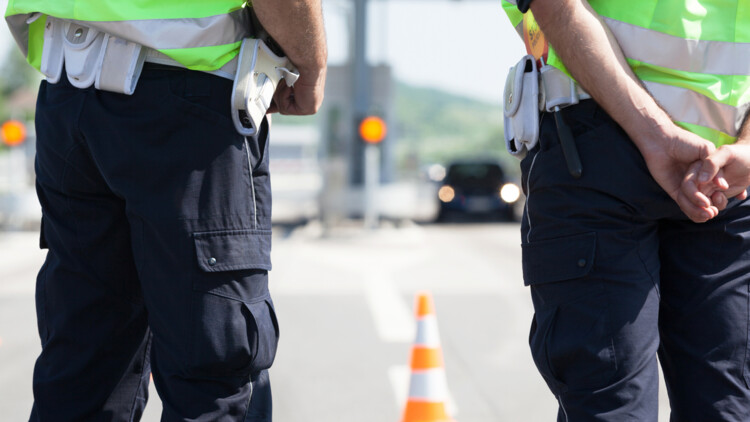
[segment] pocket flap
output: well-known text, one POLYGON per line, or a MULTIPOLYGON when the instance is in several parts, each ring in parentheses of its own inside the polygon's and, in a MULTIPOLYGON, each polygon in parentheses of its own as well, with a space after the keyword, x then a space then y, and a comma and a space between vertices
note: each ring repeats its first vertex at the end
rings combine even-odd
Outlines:
POLYGON ((596 232, 591 232, 582 234, 522 244, 524 284, 528 285, 560 281, 578 278, 587 275, 593 266, 596 244, 596 232))
POLYGON ((198 232, 193 234, 196 248, 196 254, 199 267, 206 272, 214 272, 249 269, 258 269, 271 270, 270 254, 271 248, 271 230, 234 230, 228 231, 198 232))

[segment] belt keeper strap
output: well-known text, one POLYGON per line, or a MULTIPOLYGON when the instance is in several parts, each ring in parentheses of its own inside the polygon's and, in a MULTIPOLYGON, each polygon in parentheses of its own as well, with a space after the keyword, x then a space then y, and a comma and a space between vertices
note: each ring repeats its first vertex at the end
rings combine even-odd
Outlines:
POLYGON ((545 65, 540 69, 541 80, 542 96, 545 100, 540 105, 541 111, 552 112, 557 108, 562 108, 576 104, 581 100, 592 98, 579 85, 564 73, 553 66, 545 65))

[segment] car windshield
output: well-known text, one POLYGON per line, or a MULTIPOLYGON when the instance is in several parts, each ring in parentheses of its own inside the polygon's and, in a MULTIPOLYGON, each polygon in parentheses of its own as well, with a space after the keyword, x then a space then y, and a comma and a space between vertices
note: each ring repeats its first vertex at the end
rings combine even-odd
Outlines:
POLYGON ((449 182, 454 184, 478 186, 495 185, 499 184, 503 178, 503 172, 499 165, 493 164, 455 164, 450 167, 446 178, 449 182))

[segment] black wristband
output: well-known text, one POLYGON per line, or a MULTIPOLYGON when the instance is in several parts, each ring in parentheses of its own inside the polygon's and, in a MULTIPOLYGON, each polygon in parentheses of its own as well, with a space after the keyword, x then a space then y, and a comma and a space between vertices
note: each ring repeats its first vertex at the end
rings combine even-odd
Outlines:
POLYGON ((518 0, 517 3, 517 7, 522 13, 526 13, 528 10, 532 1, 533 0, 518 0))

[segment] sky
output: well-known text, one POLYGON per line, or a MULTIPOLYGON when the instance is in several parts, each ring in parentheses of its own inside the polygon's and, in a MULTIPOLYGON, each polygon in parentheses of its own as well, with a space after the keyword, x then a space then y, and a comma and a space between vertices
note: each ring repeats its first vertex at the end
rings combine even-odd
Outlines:
MULTIPOLYGON (((523 44, 511 26, 501 7, 500 0, 370 0, 368 12, 368 60, 374 64, 386 63, 392 66, 396 79, 416 85, 436 88, 500 105, 507 70, 525 54, 523 44)), ((322 0, 329 48, 329 64, 341 64, 347 61, 350 44, 349 35, 353 20, 353 3, 349 0, 322 0)), ((5 24, 0 29, 0 58, 5 57, 6 51, 14 44, 5 24)), ((5 10, 7 0, 0 0, 0 9, 5 10)))

